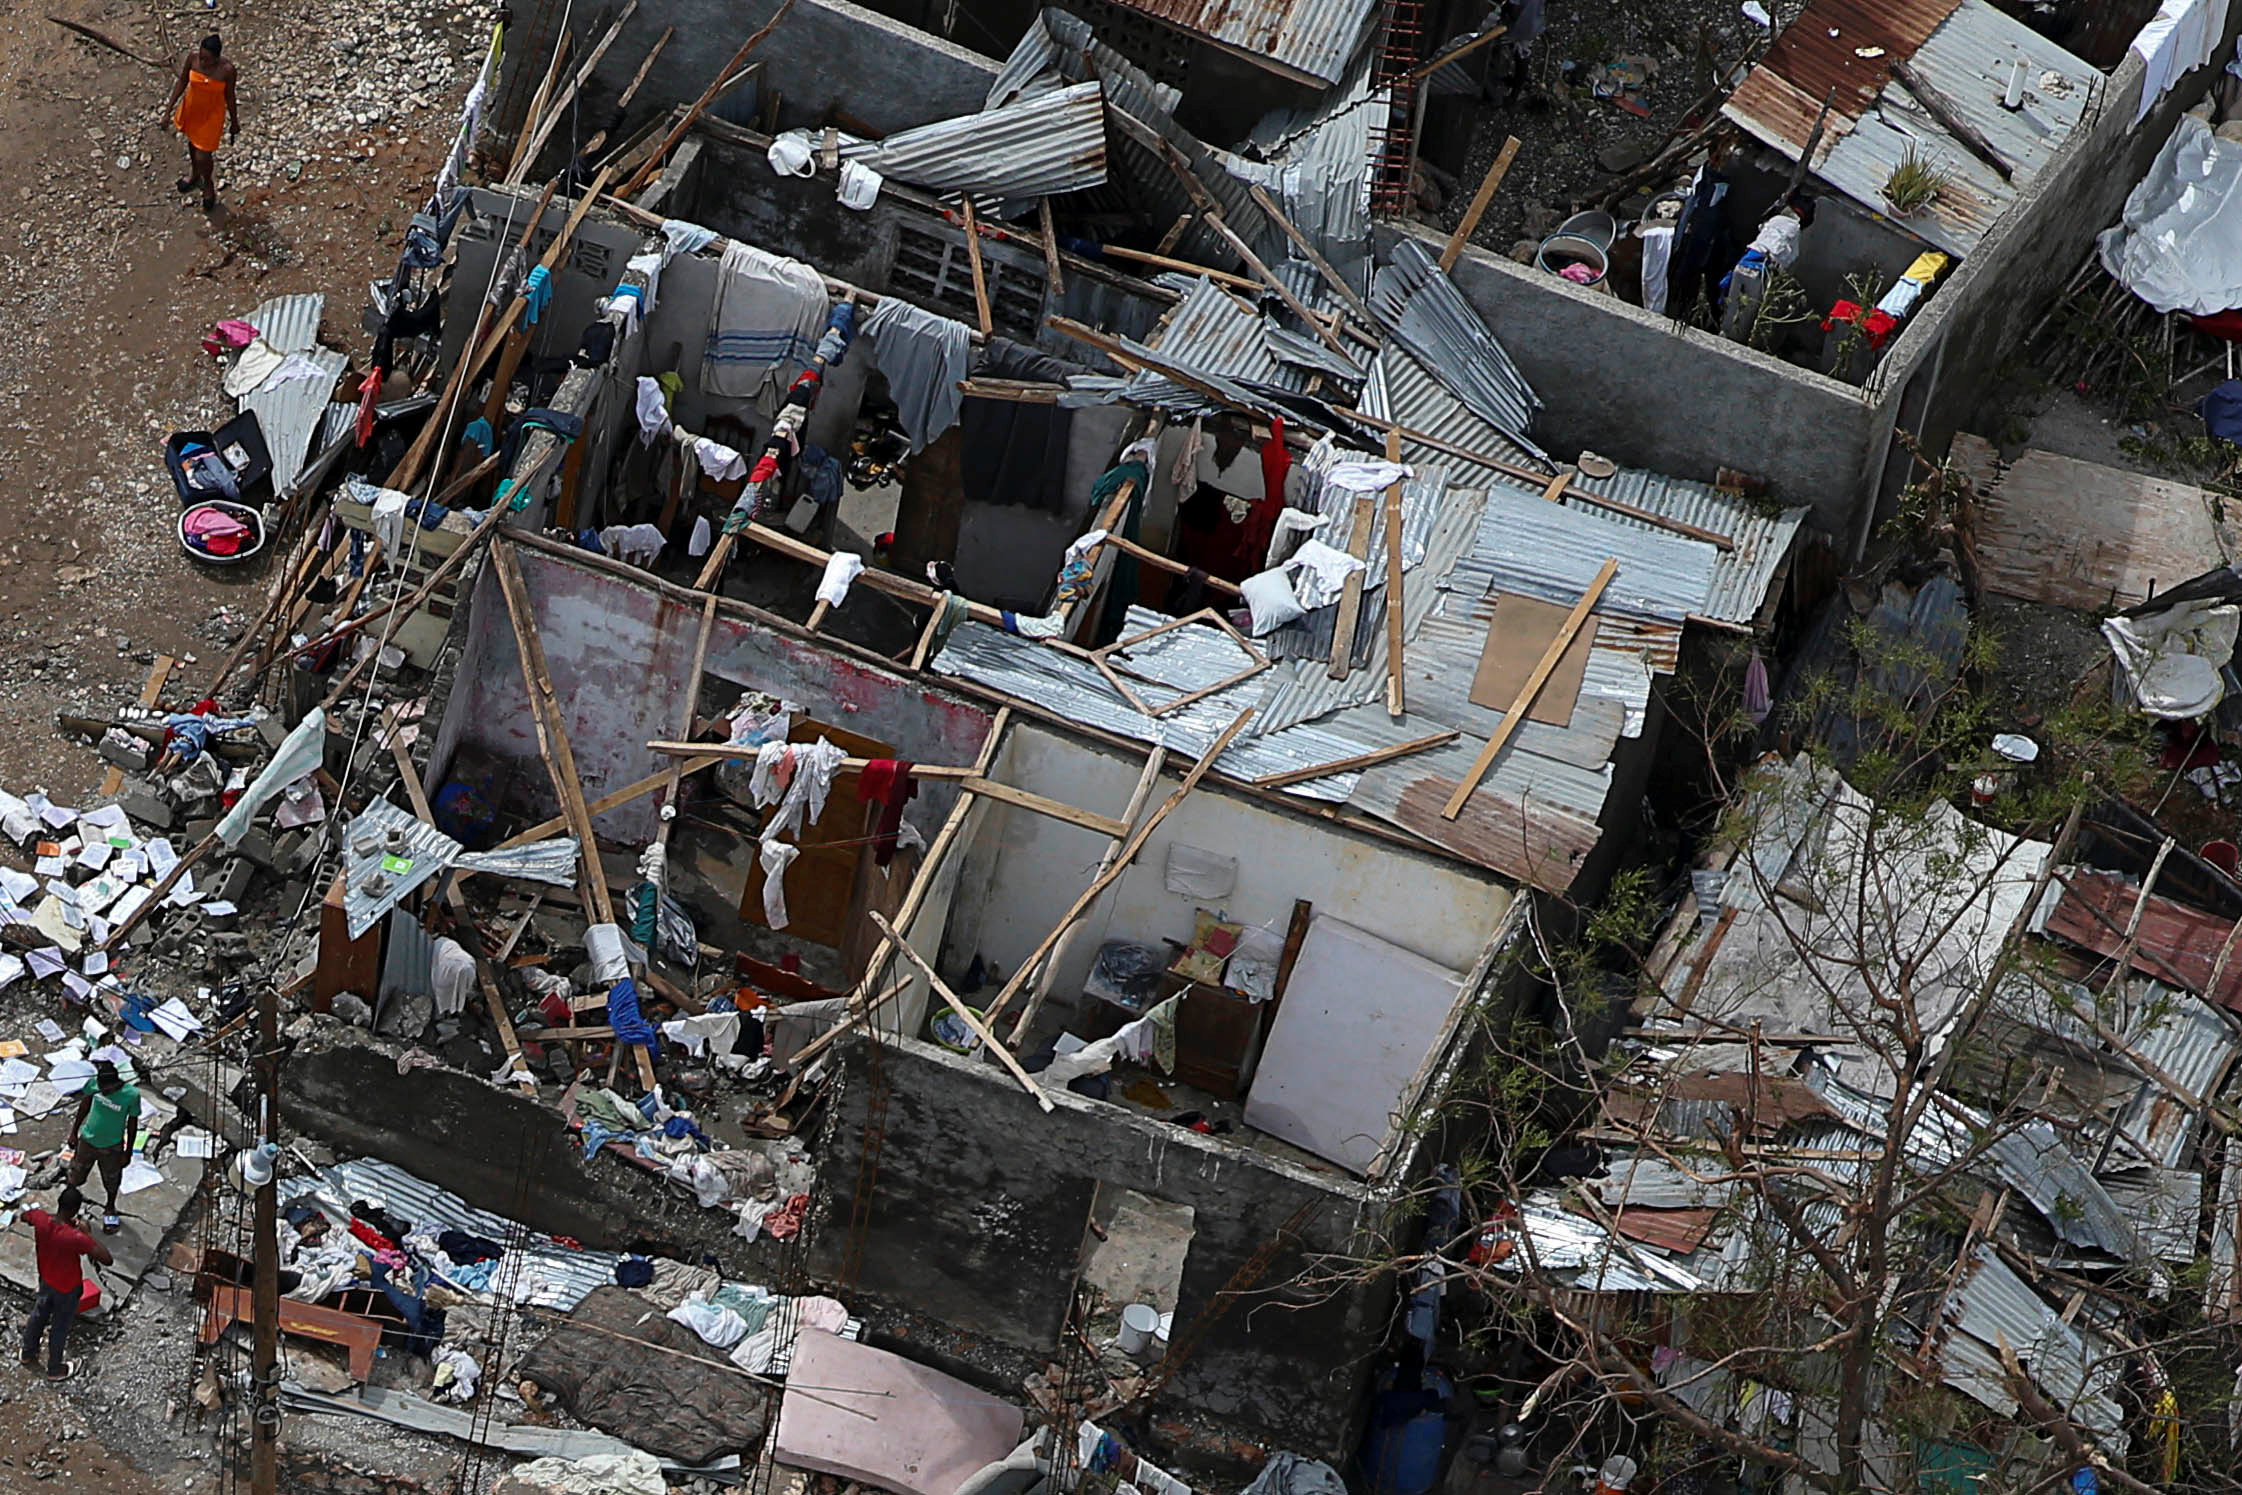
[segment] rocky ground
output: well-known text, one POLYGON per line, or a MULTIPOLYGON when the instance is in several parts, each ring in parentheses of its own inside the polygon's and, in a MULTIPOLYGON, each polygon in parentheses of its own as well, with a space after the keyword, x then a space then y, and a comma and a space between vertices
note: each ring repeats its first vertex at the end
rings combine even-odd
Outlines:
MULTIPOLYGON (((362 357, 369 341, 357 324, 369 281, 393 268, 404 224, 430 187, 488 37, 489 8, 423 0, 266 0, 151 6, 112 0, 0 0, 0 95, 10 100, 0 160, 0 492, 0 770, 0 785, 19 793, 41 785, 67 801, 92 789, 105 764, 53 730, 57 710, 107 709, 136 695, 156 653, 178 657, 175 697, 191 701, 264 596, 262 572, 238 578, 188 562, 172 538, 178 506, 160 458, 168 431, 210 427, 228 411, 199 340, 206 327, 280 293, 325 292, 327 343, 362 357), (240 68, 240 140, 219 156, 220 212, 209 217, 172 187, 185 161, 162 110, 179 56, 214 29, 240 68), (89 26, 161 67, 145 65, 50 24, 49 13, 89 26)), ((52 1387, 0 1359, 0 1495, 36 1490, 179 1491, 222 1488, 209 1431, 197 1428, 183 1396, 195 1316, 183 1280, 143 1292, 105 1326, 77 1331, 86 1372, 69 1387, 52 1387)), ((448 1488, 459 1459, 363 1424, 297 1420, 290 1436, 448 1488)), ((26 1305, 0 1296, 0 1312, 15 1321, 26 1305)))

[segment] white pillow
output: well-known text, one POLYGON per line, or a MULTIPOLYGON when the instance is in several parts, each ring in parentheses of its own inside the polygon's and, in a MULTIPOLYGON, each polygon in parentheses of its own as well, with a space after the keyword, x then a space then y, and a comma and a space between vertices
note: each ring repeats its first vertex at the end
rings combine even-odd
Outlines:
POLYGON ((1304 617, 1305 613, 1297 601, 1287 569, 1279 568, 1252 575, 1239 587, 1250 613, 1252 637, 1261 637, 1283 625, 1304 617))

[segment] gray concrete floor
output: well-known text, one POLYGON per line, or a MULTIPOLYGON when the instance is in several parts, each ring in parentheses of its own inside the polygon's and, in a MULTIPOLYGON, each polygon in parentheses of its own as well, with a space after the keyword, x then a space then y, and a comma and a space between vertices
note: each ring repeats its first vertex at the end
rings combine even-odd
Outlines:
POLYGON ((1164 1314, 1176 1310, 1184 1265, 1195 1229, 1192 1209, 1124 1188, 1100 1184, 1092 1214, 1093 1226, 1084 1263, 1084 1279, 1117 1304, 1148 1303, 1164 1314))

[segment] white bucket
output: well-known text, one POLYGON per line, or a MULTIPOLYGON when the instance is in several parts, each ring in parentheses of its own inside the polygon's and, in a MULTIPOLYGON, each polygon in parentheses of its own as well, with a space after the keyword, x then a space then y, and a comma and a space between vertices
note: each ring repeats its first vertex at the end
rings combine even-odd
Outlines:
POLYGON ((1144 1353, 1158 1330, 1160 1314, 1151 1304, 1133 1303, 1122 1309, 1117 1346, 1124 1354, 1132 1356, 1144 1353))

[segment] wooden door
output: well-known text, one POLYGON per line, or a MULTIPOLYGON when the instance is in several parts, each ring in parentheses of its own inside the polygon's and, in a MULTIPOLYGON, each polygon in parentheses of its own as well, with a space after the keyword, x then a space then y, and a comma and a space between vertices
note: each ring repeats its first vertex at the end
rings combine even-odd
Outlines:
MULTIPOLYGON (((789 921, 784 932, 838 950, 847 934, 860 864, 873 818, 858 794, 859 770, 845 769, 836 772, 822 816, 805 826, 794 841, 802 850, 784 874, 785 903, 789 921)), ((823 736, 854 758, 893 758, 891 745, 804 717, 790 731, 789 741, 808 744, 823 736)), ((762 898, 764 874, 754 846, 745 848, 750 862, 739 914, 749 923, 767 925, 762 898)), ((765 814, 765 828, 777 811, 775 806, 765 814)))

